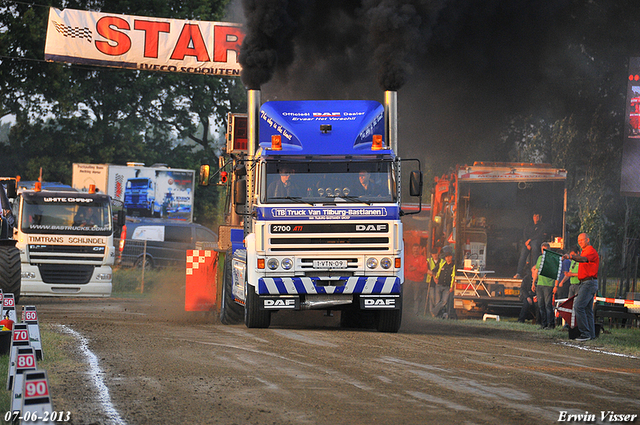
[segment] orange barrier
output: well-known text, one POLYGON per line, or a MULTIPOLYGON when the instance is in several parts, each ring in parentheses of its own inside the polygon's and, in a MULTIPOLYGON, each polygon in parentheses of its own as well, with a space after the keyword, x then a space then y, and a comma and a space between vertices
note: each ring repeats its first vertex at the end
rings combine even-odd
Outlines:
POLYGON ((186 271, 185 311, 209 311, 214 310, 216 306, 217 284, 218 254, 216 251, 206 250, 187 250, 186 271))

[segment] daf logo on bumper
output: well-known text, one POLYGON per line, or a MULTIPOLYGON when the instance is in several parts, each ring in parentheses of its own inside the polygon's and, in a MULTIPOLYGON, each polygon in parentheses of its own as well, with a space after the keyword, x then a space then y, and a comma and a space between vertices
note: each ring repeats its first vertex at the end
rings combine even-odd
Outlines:
POLYGON ((361 309, 400 309, 400 300, 398 295, 389 295, 387 296, 360 296, 360 304, 361 309))
POLYGON ((261 302, 262 309, 267 310, 273 310, 286 309, 299 310, 299 298, 295 297, 288 297, 284 298, 276 297, 266 297, 262 299, 262 304, 261 302))
POLYGON ((388 228, 388 224, 359 224, 357 225, 356 226, 356 231, 361 232, 386 232, 388 228))

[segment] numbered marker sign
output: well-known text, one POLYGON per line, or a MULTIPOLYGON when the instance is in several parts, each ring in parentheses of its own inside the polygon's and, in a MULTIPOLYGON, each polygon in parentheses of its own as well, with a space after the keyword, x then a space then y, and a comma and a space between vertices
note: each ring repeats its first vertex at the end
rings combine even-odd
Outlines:
POLYGON ((24 323, 15 323, 12 330, 11 350, 12 350, 11 356, 11 360, 15 360, 13 353, 15 347, 24 346, 29 346, 30 344, 28 325, 24 323))
POLYGON ((42 360, 44 357, 41 341, 38 322, 38 315, 36 310, 36 306, 23 306, 22 313, 22 322, 26 323, 28 326, 30 341, 31 346, 36 350, 36 354, 37 360, 42 360))
POLYGON ((11 293, 4 294, 2 302, 2 314, 3 318, 8 315, 9 319, 11 319, 14 323, 17 322, 15 303, 14 295, 11 293))
POLYGON ((24 395, 25 403, 28 405, 27 400, 32 400, 39 399, 45 397, 49 397, 48 383, 46 379, 42 379, 36 380, 25 381, 25 390, 24 395))
POLYGON ((13 379, 12 386, 11 411, 22 411, 23 403, 24 373, 37 369, 35 350, 31 347, 17 348, 15 371, 13 379))
POLYGON ((26 329, 18 329, 13 331, 13 342, 24 342, 24 341, 28 342, 29 340, 28 330, 26 329))
POLYGON ((16 323, 12 331, 12 337, 9 362, 9 369, 7 377, 7 390, 12 390, 13 386, 13 378, 16 372, 16 363, 18 351, 21 348, 25 348, 30 347, 29 334, 27 324, 21 323, 16 323))
POLYGON ((23 418, 29 416, 30 420, 37 419, 29 424, 33 425, 44 424, 49 425, 51 420, 56 421, 52 416, 53 409, 50 396, 46 371, 40 370, 25 372, 24 376, 23 399, 24 399, 22 411, 23 418))
POLYGON ((36 357, 34 353, 28 354, 18 354, 16 362, 16 367, 18 374, 22 369, 22 371, 26 370, 35 369, 36 367, 36 357))
POLYGON ((37 311, 35 310, 23 310, 23 322, 29 323, 38 322, 38 318, 37 311))

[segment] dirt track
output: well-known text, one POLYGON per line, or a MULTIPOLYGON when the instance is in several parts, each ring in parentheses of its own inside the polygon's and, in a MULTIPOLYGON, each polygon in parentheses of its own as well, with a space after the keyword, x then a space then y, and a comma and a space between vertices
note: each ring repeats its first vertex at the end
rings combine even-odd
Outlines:
POLYGON ((338 313, 333 317, 324 317, 321 312, 276 315, 270 329, 246 329, 244 325, 222 326, 210 314, 182 312, 180 307, 161 301, 115 299, 99 300, 30 299, 24 301, 37 306, 40 320, 60 332, 71 329, 87 339, 89 349, 95 354, 114 409, 110 411, 98 392, 85 358, 77 348, 75 336, 68 347, 77 364, 64 363, 49 370, 55 410, 71 410, 73 424, 127 423, 132 424, 404 424, 447 423, 508 424, 557 422, 562 411, 572 414, 594 413, 600 421, 600 411, 640 414, 640 359, 623 357, 582 350, 538 335, 471 326, 452 321, 405 321, 398 335, 338 328, 338 313))

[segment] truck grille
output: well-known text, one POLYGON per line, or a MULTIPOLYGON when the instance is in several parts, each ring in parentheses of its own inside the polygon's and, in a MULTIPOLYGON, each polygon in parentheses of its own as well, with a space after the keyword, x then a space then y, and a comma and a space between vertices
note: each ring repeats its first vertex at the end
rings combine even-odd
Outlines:
POLYGON ((352 222, 348 223, 330 223, 326 224, 306 223, 285 223, 271 224, 268 229, 268 251, 274 253, 278 252, 341 251, 365 251, 387 252, 391 250, 392 226, 385 222, 369 222, 363 223, 352 222))
POLYGON ((41 263, 47 263, 53 261, 57 262, 62 261, 90 263, 98 264, 102 263, 106 250, 106 246, 90 246, 68 245, 59 245, 29 244, 29 259, 32 264, 41 263))
POLYGON ((43 264, 38 265, 38 266, 43 282, 51 284, 87 284, 90 280, 93 274, 94 266, 90 265, 77 265, 43 264))
POLYGON ((272 252, 287 251, 293 250, 300 251, 327 251, 340 250, 353 251, 365 249, 375 251, 387 251, 389 248, 389 237, 368 237, 342 236, 328 237, 320 236, 318 237, 288 238, 272 238, 270 241, 272 252))

